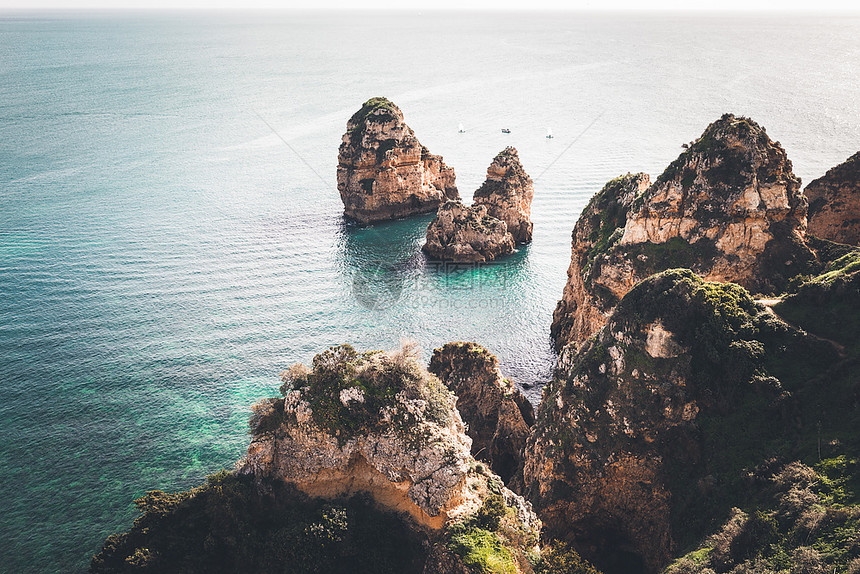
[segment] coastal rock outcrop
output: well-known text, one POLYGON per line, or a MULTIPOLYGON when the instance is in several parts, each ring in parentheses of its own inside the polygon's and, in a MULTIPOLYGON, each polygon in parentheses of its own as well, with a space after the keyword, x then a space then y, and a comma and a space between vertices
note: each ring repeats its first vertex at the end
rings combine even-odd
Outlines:
POLYGON ((780 291, 789 278, 817 269, 816 255, 805 244, 807 202, 800 192, 800 181, 792 172, 791 163, 780 144, 771 140, 763 128, 750 119, 727 114, 712 124, 650 186, 645 174, 630 175, 610 181, 585 210, 573 233, 572 256, 563 296, 554 313, 552 331, 558 350, 571 343, 573 350, 606 321, 611 310, 635 284, 653 273, 676 267, 687 267, 708 280, 735 282, 754 292, 769 293, 780 291))
MULTIPOLYGON (((834 386, 807 380, 809 373, 823 373, 837 362, 835 348, 793 329, 754 302, 747 292, 736 284, 706 282, 689 270, 676 269, 653 275, 633 288, 616 306, 606 325, 587 341, 545 389, 535 428, 526 446, 522 491, 533 503, 550 535, 566 538, 605 572, 658 572, 676 552, 710 531, 713 519, 727 515, 731 506, 746 504, 751 468, 773 456, 814 455, 815 420, 821 420, 823 404, 833 405, 833 419, 857 420, 857 407, 844 406, 846 390, 853 384, 844 374, 834 386)), ((826 436, 852 437, 851 423, 827 423, 826 436)))
POLYGON ((516 243, 526 243, 532 240, 533 224, 531 220, 531 205, 534 195, 533 182, 521 165, 517 150, 512 147, 507 147, 498 154, 488 168, 486 180, 474 193, 473 205, 486 205, 488 214, 505 222, 516 243))
POLYGON ((467 434, 472 440, 472 453, 475 458, 485 461, 507 484, 522 462, 522 451, 534 420, 533 407, 526 397, 508 380, 502 375, 497 358, 482 346, 467 342, 453 342, 435 350, 430 362, 429 371, 437 376, 457 397, 457 408, 467 425, 467 434))
POLYGON ((255 572, 323 572, 359 574, 476 574, 487 572, 534 574, 534 562, 540 559, 540 522, 526 501, 505 487, 500 478, 469 454, 471 443, 455 405, 456 397, 418 362, 416 348, 408 344, 396 352, 372 351, 361 353, 343 344, 316 355, 310 368, 297 363, 282 374, 282 398, 266 398, 253 406, 250 424, 253 437, 246 455, 232 471, 211 476, 205 485, 182 493, 152 492, 135 502, 142 512, 129 532, 109 536, 101 552, 93 559, 91 571, 105 574, 131 571, 204 573, 255 572))
POLYGON ((378 97, 368 100, 349 120, 338 153, 337 184, 344 206, 345 216, 361 223, 367 223, 401 218, 417 214, 431 212, 447 199, 459 199, 454 170, 444 164, 441 156, 431 154, 418 140, 412 130, 405 122, 401 110, 393 103, 385 98, 378 97))
POLYGON ((853 245, 860 245, 860 151, 841 164, 831 169, 823 176, 813 181, 805 188, 804 193, 809 202, 808 217, 808 231, 811 235, 834 242, 853 245))
POLYGON ((506 223, 488 214, 487 207, 483 205, 467 206, 458 201, 448 201, 439 207, 436 217, 428 226, 426 234, 426 241, 421 249, 432 258, 462 262, 481 262, 490 261, 513 252, 515 245, 513 237, 508 231, 506 223))

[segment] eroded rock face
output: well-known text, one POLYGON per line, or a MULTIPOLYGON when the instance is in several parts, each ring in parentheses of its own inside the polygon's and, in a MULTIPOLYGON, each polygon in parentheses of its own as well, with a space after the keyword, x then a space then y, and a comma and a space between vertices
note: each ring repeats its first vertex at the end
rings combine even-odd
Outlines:
POLYGON ((793 368, 783 369, 784 363, 830 365, 836 359, 833 350, 812 342, 757 306, 743 288, 731 283, 707 283, 690 271, 675 269, 651 276, 625 295, 605 324, 546 387, 533 432, 526 445, 522 492, 533 502, 550 534, 569 539, 604 572, 658 572, 676 551, 710 530, 710 518, 724 514, 742 495, 749 467, 773 455, 779 445, 787 445, 801 426, 794 397, 785 388, 797 389, 802 376, 793 368), (785 386, 778 377, 797 377, 785 386))
POLYGON ((809 219, 808 230, 811 235, 831 241, 853 245, 860 245, 860 151, 843 163, 831 169, 823 176, 811 182, 803 192, 809 201, 809 219))
POLYGON ((432 258, 461 262, 477 262, 492 261, 498 257, 512 253, 515 246, 513 236, 508 232, 506 223, 488 214, 487 207, 483 205, 467 206, 458 201, 448 201, 439 207, 436 218, 428 225, 425 243, 421 249, 432 258))
POLYGON ((397 353, 372 352, 358 353, 345 344, 315 356, 313 370, 296 368, 285 374, 285 399, 266 399, 255 407, 255 433, 238 473, 283 480, 312 497, 335 498, 366 492, 385 509, 405 513, 419 525, 439 532, 448 523, 476 514, 491 490, 500 488, 507 506, 514 509, 519 524, 537 533, 540 525, 527 502, 503 487, 497 477, 479 469, 470 453, 471 443, 455 405, 455 398, 435 377, 416 364, 414 357, 397 353))
MULTIPOLYGON (((615 298, 605 297, 603 291, 593 290, 592 272, 597 258, 602 256, 608 246, 616 243, 622 234, 627 215, 635 199, 643 194, 650 184, 650 178, 646 173, 624 175, 608 182, 600 192, 593 197, 582 213, 573 230, 571 263, 568 269, 568 279, 562 297, 554 311, 551 334, 559 348, 570 342, 580 343, 602 327, 616 302, 615 298)), ((632 269, 617 270, 616 277, 626 276, 626 290, 631 289, 636 279, 632 269)))
POLYGON ((708 280, 735 282, 754 292, 767 293, 780 291, 790 277, 816 269, 815 254, 804 244, 807 202, 800 192, 800 181, 792 172, 792 167, 782 147, 768 137, 763 128, 751 120, 727 114, 715 122, 649 186, 645 174, 625 176, 612 181, 592 200, 574 230, 568 283, 554 315, 552 331, 559 350, 569 343, 575 348, 604 323, 614 306, 636 283, 658 271, 679 267, 689 268, 708 280))
POLYGON ((349 119, 338 156, 337 183, 346 216, 361 223, 390 220, 433 211, 447 199, 459 199, 454 170, 444 164, 441 156, 431 154, 418 140, 405 122, 401 109, 385 98, 371 98, 349 119))
POLYGON ((474 192, 474 205, 486 205, 488 214, 507 223, 507 228, 517 243, 531 242, 533 226, 530 216, 534 190, 532 181, 521 165, 516 148, 507 147, 496 156, 488 168, 486 181, 474 192))
POLYGON ((486 461, 507 484, 522 462, 522 451, 534 420, 533 406, 518 389, 502 375, 496 357, 483 347, 474 343, 457 342, 447 344, 433 352, 429 368, 458 398, 457 408, 467 425, 467 433, 472 440, 472 453, 477 459, 486 461))

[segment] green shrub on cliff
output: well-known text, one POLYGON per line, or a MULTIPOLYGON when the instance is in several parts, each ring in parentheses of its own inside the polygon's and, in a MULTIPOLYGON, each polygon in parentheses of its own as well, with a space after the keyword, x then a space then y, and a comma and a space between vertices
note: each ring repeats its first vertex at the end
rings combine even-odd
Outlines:
POLYGON ((94 574, 135 572, 203 574, 234 573, 320 573, 418 573, 422 571, 426 551, 418 534, 395 515, 379 511, 370 501, 360 498, 330 502, 308 499, 281 481, 264 481, 260 485, 251 479, 223 472, 209 477, 205 485, 182 493, 150 492, 135 502, 141 512, 130 531, 109 536, 102 549, 92 560, 90 571, 94 574))
POLYGON ((286 394, 295 389, 301 390, 302 396, 310 405, 314 422, 341 441, 363 434, 382 431, 392 425, 408 427, 415 415, 402 408, 397 408, 397 398, 400 392, 405 399, 419 399, 426 402, 424 416, 429 420, 443 425, 451 422, 450 393, 436 377, 429 374, 417 361, 417 347, 413 344, 406 344, 400 350, 390 353, 379 351, 358 352, 349 345, 336 346, 316 355, 310 369, 300 364, 294 365, 282 375, 281 393, 286 394))

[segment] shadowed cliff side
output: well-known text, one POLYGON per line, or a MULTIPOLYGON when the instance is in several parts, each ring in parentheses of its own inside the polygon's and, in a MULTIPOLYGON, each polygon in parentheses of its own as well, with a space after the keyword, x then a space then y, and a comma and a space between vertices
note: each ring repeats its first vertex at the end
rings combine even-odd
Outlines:
POLYGON ((584 555, 607 572, 657 572, 680 550, 692 545, 727 519, 731 507, 751 504, 750 472, 772 458, 786 461, 815 459, 822 439, 856 453, 858 423, 858 379, 831 344, 792 328, 756 304, 744 289, 735 284, 706 282, 688 270, 671 270, 652 276, 635 287, 618 304, 605 325, 572 356, 569 366, 547 385, 534 429, 526 447, 522 491, 534 504, 549 534, 571 540, 584 555))
POLYGON ((475 458, 485 461, 507 483, 522 462, 522 450, 531 427, 534 423, 534 414, 532 405, 518 389, 502 375, 496 357, 483 347, 474 343, 458 342, 449 343, 434 351, 429 368, 457 397, 457 408, 467 425, 467 433, 472 440, 472 453, 475 458))

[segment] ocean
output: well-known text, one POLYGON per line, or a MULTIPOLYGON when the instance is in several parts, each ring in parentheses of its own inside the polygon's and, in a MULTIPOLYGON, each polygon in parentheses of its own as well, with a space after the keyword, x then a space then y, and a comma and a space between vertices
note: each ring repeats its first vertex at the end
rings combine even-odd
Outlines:
POLYGON ((726 112, 751 116, 787 149, 796 173, 807 183, 860 149, 860 16, 837 16, 460 13, 307 13, 288 14, 0 14, 0 542, 0 571, 17 572, 83 572, 107 534, 129 528, 136 513, 131 501, 149 489, 187 489, 221 468, 230 468, 247 447, 249 404, 277 392, 279 371, 334 344, 348 342, 360 349, 394 348, 406 337, 420 342, 427 360, 433 348, 452 340, 475 340, 499 355, 503 371, 536 401, 554 366, 548 325, 566 279, 572 226, 588 200, 609 178, 643 170, 654 177, 713 121, 726 112), (349 116, 372 96, 386 96, 399 105, 421 142, 455 168, 461 196, 470 199, 496 153, 512 144, 535 182, 534 242, 501 262, 479 266, 433 265, 419 249, 430 216, 359 228, 345 223, 335 181, 338 146, 349 116))

